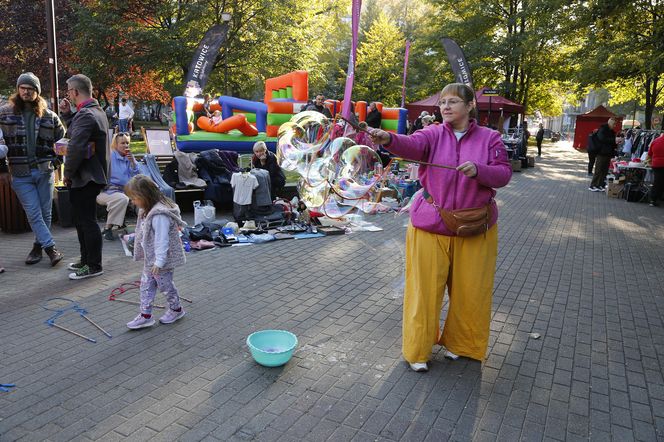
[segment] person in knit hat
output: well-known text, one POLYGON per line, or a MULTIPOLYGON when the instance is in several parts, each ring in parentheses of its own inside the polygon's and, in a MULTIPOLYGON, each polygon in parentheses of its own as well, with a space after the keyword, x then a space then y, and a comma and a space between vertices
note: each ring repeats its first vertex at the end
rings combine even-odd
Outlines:
POLYGON ((7 148, 7 162, 12 178, 12 187, 24 209, 35 238, 33 247, 25 261, 26 264, 35 264, 42 260, 42 249, 49 256, 51 266, 55 266, 64 257, 55 247, 55 242, 50 230, 54 187, 54 170, 61 165, 61 158, 57 156, 54 147, 55 142, 64 136, 65 130, 58 116, 47 108, 47 102, 40 96, 41 88, 39 78, 29 71, 18 76, 16 93, 11 96, 8 103, 0 108, 0 129, 3 134, 0 138, 0 145, 5 144, 7 148))

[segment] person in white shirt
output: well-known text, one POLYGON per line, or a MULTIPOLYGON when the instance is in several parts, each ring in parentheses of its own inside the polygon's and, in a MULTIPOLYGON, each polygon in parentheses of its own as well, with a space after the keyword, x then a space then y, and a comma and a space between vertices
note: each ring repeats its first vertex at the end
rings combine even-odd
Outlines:
POLYGON ((126 98, 122 98, 120 105, 119 103, 118 123, 119 127, 119 131, 123 133, 128 133, 129 121, 134 117, 134 111, 128 103, 126 98))

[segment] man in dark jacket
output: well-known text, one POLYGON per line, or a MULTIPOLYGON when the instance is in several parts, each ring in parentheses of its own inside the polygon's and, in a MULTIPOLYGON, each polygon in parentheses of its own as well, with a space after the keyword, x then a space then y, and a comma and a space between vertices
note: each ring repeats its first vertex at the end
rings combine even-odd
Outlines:
POLYGON ((594 168, 594 174, 589 189, 591 191, 600 192, 605 190, 605 179, 608 172, 611 158, 615 155, 617 146, 616 141, 616 135, 614 131, 616 120, 612 117, 604 124, 600 126, 596 136, 595 142, 598 146, 598 150, 596 156, 594 168))
POLYGON ((92 98, 92 82, 87 76, 79 74, 67 79, 67 91, 69 102, 76 106, 76 114, 63 115, 68 122, 69 143, 67 151, 64 174, 64 180, 69 190, 72 214, 77 231, 81 253, 81 261, 70 264, 69 269, 75 272, 69 274, 69 279, 81 279, 102 275, 102 236, 96 217, 96 197, 107 184, 109 155, 107 143, 108 129, 108 121, 104 112, 97 101, 92 98))
POLYGON ((7 160, 12 179, 12 187, 24 209, 35 238, 33 247, 25 261, 26 264, 35 264, 42 260, 42 248, 50 258, 51 267, 55 265, 64 257, 56 248, 54 240, 50 231, 54 181, 54 166, 61 165, 61 159, 56 156, 54 145, 64 134, 64 128, 58 116, 47 108, 47 102, 40 96, 41 88, 39 79, 31 71, 20 75, 17 81, 17 92, 10 97, 8 104, 0 108, 0 135, 0 144, 7 144, 7 160))
POLYGON ((366 117, 366 122, 369 127, 380 129, 381 128, 382 114, 377 108, 376 102, 372 102, 369 106, 369 111, 366 117))
POLYGON ((310 111, 316 111, 323 114, 328 118, 333 118, 330 112, 324 103, 325 99, 324 95, 318 94, 315 98, 314 102, 306 107, 305 110, 310 111))

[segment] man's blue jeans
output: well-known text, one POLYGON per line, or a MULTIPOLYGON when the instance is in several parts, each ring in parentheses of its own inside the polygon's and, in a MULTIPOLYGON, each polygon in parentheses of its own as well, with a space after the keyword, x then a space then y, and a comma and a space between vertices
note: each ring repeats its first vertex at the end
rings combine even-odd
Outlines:
POLYGON ((36 237, 35 242, 40 244, 44 248, 55 245, 50 229, 51 225, 54 182, 54 176, 53 172, 42 172, 32 168, 31 175, 23 177, 12 176, 12 187, 23 207, 25 211, 30 225, 36 237))
POLYGON ((120 119, 118 120, 119 132, 128 132, 128 119, 120 119))

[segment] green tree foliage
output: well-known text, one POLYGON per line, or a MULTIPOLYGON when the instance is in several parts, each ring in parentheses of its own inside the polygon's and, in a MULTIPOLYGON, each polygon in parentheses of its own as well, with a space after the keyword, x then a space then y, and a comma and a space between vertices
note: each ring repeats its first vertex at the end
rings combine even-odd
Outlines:
POLYGON ((444 52, 436 40, 445 35, 454 38, 464 50, 473 70, 475 87, 486 85, 499 89, 506 97, 522 104, 529 110, 539 109, 544 113, 554 113, 560 110, 557 98, 560 94, 560 84, 568 78, 564 67, 564 54, 570 48, 560 39, 561 19, 565 14, 566 2, 559 0, 532 1, 528 0, 472 0, 461 3, 450 0, 436 0, 437 9, 430 23, 430 45, 443 58, 444 52))
POLYGON ((355 99, 364 99, 368 101, 375 101, 379 99, 389 106, 400 106, 405 40, 404 36, 394 22, 390 20, 386 14, 381 12, 365 35, 365 40, 358 47, 356 70, 356 79, 353 95, 355 99))
MULTIPOLYGON (((46 22, 46 10, 44 1, 29 1, 20 3, 6 0, 0 2, 0 93, 13 93, 15 89, 15 82, 20 73, 28 71, 34 72, 41 80, 43 95, 50 95, 49 69, 48 60, 46 22)), ((72 32, 69 24, 74 17, 72 3, 66 0, 55 0, 55 24, 57 31, 57 48, 60 61, 59 65, 60 77, 64 76, 70 71, 70 64, 66 58, 71 49, 72 32)), ((61 78, 61 85, 65 81, 61 78)))
POLYGON ((660 0, 633 0, 629 2, 612 2, 604 0, 594 0, 575 10, 574 26, 585 30, 583 44, 574 54, 577 61, 576 77, 580 85, 605 86, 610 90, 613 104, 625 103, 637 99, 645 105, 646 127, 650 128, 652 114, 658 106, 664 106, 664 6, 660 0))

